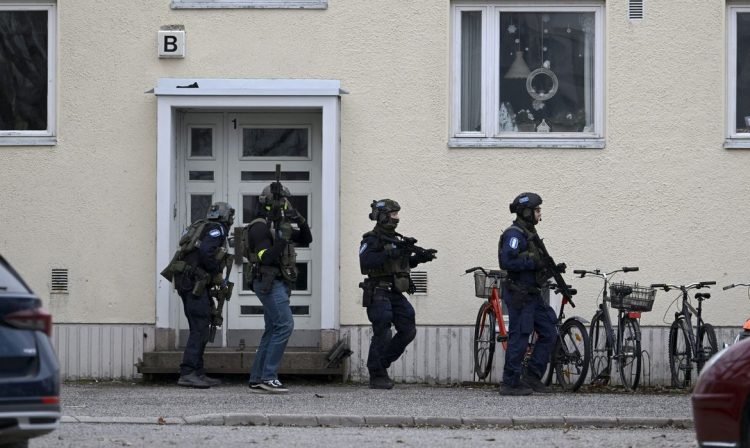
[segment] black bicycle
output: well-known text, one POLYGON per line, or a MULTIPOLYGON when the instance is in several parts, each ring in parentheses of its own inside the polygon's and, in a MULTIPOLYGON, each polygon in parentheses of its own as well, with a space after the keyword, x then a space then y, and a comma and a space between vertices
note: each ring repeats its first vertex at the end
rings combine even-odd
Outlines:
POLYGON ((668 339, 669 359, 672 386, 682 388, 691 387, 692 364, 696 363, 697 371, 699 374, 705 364, 718 350, 716 335, 713 326, 704 322, 701 316, 702 312, 702 302, 710 298, 710 293, 697 293, 693 296, 698 302, 698 309, 694 308, 690 302, 689 290, 700 289, 715 285, 716 281, 705 281, 686 285, 654 284, 650 286, 665 290, 678 289, 682 292, 675 300, 682 298, 680 310, 675 313, 675 318, 671 325, 668 339), (697 336, 692 323, 692 315, 696 316, 697 336))
POLYGON ((573 270, 574 274, 578 274, 582 278, 589 275, 601 278, 604 282, 602 293, 602 300, 592 319, 590 329, 592 385, 606 385, 610 382, 612 361, 617 362, 622 384, 630 390, 636 390, 639 385, 642 359, 641 346, 641 335, 639 321, 642 312, 649 312, 652 308, 655 296, 654 289, 620 283, 610 284, 610 280, 616 273, 638 271, 639 267, 625 267, 609 272, 604 272, 598 269, 590 271, 584 270, 573 270), (618 310, 616 333, 609 312, 609 306, 618 310))

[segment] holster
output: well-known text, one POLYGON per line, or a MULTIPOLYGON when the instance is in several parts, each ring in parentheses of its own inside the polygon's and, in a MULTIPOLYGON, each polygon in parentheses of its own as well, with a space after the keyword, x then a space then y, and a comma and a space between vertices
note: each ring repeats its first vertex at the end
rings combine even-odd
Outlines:
POLYGON ((522 286, 515 282, 508 281, 508 288, 511 293, 511 299, 506 301, 514 308, 519 309, 524 308, 529 303, 530 303, 534 296, 538 296, 541 291, 539 288, 532 286, 522 286))
POLYGON ((358 286, 363 289, 363 293, 362 306, 367 307, 371 304, 374 296, 375 290, 376 282, 369 281, 365 280, 367 281, 360 282, 358 286))

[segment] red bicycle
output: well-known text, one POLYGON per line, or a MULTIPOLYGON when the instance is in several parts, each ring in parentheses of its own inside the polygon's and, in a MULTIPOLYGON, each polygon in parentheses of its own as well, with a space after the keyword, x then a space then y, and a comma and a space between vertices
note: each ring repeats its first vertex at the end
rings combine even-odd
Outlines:
POLYGON ((474 267, 466 270, 466 274, 474 272, 475 288, 475 295, 480 298, 488 299, 480 307, 476 319, 474 335, 474 372, 480 380, 484 380, 489 374, 492 368, 492 363, 497 342, 501 343, 504 351, 506 350, 508 337, 502 311, 502 305, 499 292, 502 280, 505 276, 505 272, 498 270, 492 270, 488 271, 481 267, 474 267))

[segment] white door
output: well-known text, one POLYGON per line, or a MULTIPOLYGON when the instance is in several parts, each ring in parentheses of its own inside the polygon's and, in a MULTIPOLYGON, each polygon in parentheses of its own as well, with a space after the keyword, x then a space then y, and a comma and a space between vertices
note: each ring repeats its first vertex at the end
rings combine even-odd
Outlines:
MULTIPOLYGON (((320 330, 320 324, 320 245, 320 215, 322 206, 320 202, 321 180, 321 114, 316 112, 282 111, 185 113, 182 120, 181 155, 182 159, 181 195, 179 215, 183 228, 196 219, 204 217, 209 205, 215 201, 226 201, 236 209, 235 227, 247 224, 254 218, 258 203, 258 196, 265 186, 274 181, 276 164, 281 164, 281 181, 292 193, 291 203, 308 219, 313 235, 313 243, 308 247, 297 247, 297 261, 300 273, 297 283, 292 289, 291 304, 296 330, 320 330)), ((220 344, 217 336, 216 345, 254 344, 264 326, 262 306, 259 300, 243 281, 243 271, 248 268, 245 263, 233 265, 231 279, 235 284, 233 297, 225 309, 225 323, 220 344)), ((182 316, 179 329, 187 330, 187 323, 182 316)))

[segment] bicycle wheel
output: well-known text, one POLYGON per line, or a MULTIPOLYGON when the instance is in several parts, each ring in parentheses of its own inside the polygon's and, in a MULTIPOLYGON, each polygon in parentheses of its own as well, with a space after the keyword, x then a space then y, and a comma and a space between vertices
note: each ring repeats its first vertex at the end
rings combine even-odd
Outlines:
POLYGON ((692 360, 690 343, 688 333, 684 319, 677 319, 672 324, 670 328, 668 350, 669 361, 671 376, 671 382, 673 387, 685 388, 690 386, 691 378, 692 360))
POLYGON ((637 389, 640 380, 642 356, 641 349, 640 332, 638 320, 630 317, 624 317, 622 320, 622 327, 618 344, 618 365, 622 382, 625 387, 633 391, 637 389))
POLYGON ((700 374, 704 365, 712 356, 718 352, 718 346, 714 327, 710 324, 704 324, 698 334, 698 350, 701 352, 697 354, 697 370, 700 374))
POLYGON ((590 361, 591 349, 588 332, 585 327, 580 321, 573 319, 568 319, 562 326, 553 352, 552 359, 558 383, 566 390, 575 391, 579 389, 585 380, 587 374, 590 361))
POLYGON ((605 385, 609 383, 611 368, 611 358, 613 348, 608 341, 606 325, 602 311, 595 314, 590 327, 590 342, 591 348, 590 352, 591 362, 591 375, 593 384, 601 385, 605 385))
POLYGON ((489 302, 484 302, 480 307, 476 320, 475 326, 474 345, 474 357, 475 365, 474 369, 477 376, 480 380, 485 379, 491 372, 496 342, 496 318, 489 302))

